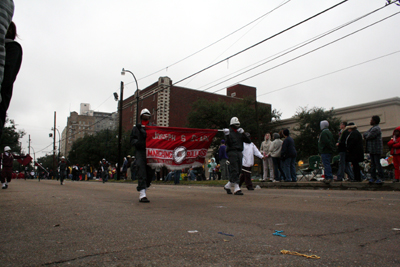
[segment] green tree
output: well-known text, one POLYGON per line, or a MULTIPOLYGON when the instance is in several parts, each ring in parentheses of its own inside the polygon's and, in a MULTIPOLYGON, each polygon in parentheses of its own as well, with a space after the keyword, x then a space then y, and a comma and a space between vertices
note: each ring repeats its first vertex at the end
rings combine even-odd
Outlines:
MULTIPOLYGON (((46 153, 46 155, 37 159, 38 164, 39 163, 46 169, 52 170, 53 168, 53 154, 49 154, 48 156, 46 153)), ((56 161, 56 167, 57 169, 58 164, 56 161)), ((56 160, 57 160, 57 154, 56 156, 56 160)))
MULTIPOLYGON (((230 119, 233 117, 238 117, 242 127, 245 131, 250 133, 254 143, 258 146, 260 145, 265 133, 270 132, 279 125, 279 119, 281 114, 275 110, 271 110, 268 106, 260 105, 256 106, 255 100, 247 98, 242 101, 235 103, 228 103, 221 101, 209 101, 205 99, 200 99, 194 103, 192 109, 188 115, 188 127, 192 128, 211 129, 221 129, 229 127, 230 119)), ((217 147, 223 137, 223 133, 219 133, 212 143, 212 147, 217 147)))
POLYGON ((329 121, 329 130, 333 133, 335 141, 337 140, 341 122, 340 118, 335 117, 335 113, 333 109, 327 110, 323 108, 314 107, 308 110, 307 107, 303 107, 295 113, 295 117, 297 124, 297 126, 293 128, 296 133, 293 137, 295 142, 296 149, 298 154, 297 159, 300 160, 300 159, 305 160, 312 155, 318 155, 318 138, 321 131, 320 126, 320 121, 325 120, 329 121))
POLYGON ((16 127, 17 126, 14 121, 15 120, 9 120, 7 117, 5 127, 4 126, 3 131, 0 140, 0 146, 1 152, 5 146, 9 146, 14 153, 20 154, 21 152, 21 145, 19 141, 25 134, 26 133, 22 130, 17 130, 16 127))
MULTIPOLYGON (((86 135, 82 138, 79 139, 74 142, 68 155, 68 159, 71 164, 78 164, 81 166, 89 164, 98 167, 99 161, 104 158, 111 163, 115 163, 118 162, 118 133, 117 129, 113 130, 106 129, 99 132, 93 135, 86 135)), ((121 149, 122 157, 133 154, 133 149, 130 144, 130 131, 125 131, 122 135, 122 142, 121 149)))

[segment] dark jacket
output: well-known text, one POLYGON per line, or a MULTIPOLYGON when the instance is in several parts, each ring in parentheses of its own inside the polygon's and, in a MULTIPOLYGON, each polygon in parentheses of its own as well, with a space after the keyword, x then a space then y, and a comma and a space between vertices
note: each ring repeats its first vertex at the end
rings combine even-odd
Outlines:
POLYGON ((340 132, 338 142, 339 143, 338 148, 338 152, 346 152, 346 143, 345 145, 346 139, 349 133, 347 129, 344 129, 340 132))
POLYGON ((226 153, 226 145, 220 145, 219 151, 218 152, 219 160, 226 159, 228 159, 228 157, 226 153))
POLYGON ((227 152, 232 151, 243 151, 243 143, 251 143, 251 141, 244 133, 240 133, 233 129, 234 128, 229 128, 230 134, 226 136, 226 144, 227 148, 226 150, 227 152))
POLYGON ((328 128, 324 128, 320 134, 318 142, 318 149, 320 154, 332 154, 334 151, 334 141, 333 136, 329 129, 328 128))
POLYGON ((295 148, 294 139, 289 136, 287 136, 284 140, 282 144, 281 154, 281 158, 284 160, 287 158, 296 158, 297 154, 297 152, 295 148))
POLYGON ((350 132, 349 132, 345 142, 346 144, 346 161, 351 162, 361 162, 365 159, 364 158, 363 139, 360 133, 357 129, 354 129, 350 132))
POLYGON ((146 147, 146 136, 147 136, 145 128, 140 124, 138 124, 133 127, 130 138, 130 142, 132 146, 135 146, 136 150, 145 151, 146 147))
POLYGON ((58 165, 60 169, 60 171, 64 171, 67 170, 67 162, 65 161, 60 161, 58 165))

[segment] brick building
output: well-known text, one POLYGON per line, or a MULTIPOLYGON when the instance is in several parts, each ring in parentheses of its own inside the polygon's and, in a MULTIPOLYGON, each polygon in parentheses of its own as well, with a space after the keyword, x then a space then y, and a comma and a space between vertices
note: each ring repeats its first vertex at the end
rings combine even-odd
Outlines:
MULTIPOLYGON (((187 116, 190 111, 193 103, 200 99, 205 99, 209 101, 223 101, 229 103, 234 103, 240 101, 245 97, 253 97, 256 101, 256 88, 240 84, 227 88, 227 95, 221 95, 172 85, 172 80, 168 77, 160 77, 156 82, 139 92, 139 112, 144 108, 149 109, 152 115, 152 120, 157 126, 178 127, 187 127, 187 116)), ((122 125, 124 130, 130 130, 136 122, 136 93, 123 101, 122 116, 122 125)), ((272 105, 258 102, 258 105, 266 105, 270 110, 272 105)))

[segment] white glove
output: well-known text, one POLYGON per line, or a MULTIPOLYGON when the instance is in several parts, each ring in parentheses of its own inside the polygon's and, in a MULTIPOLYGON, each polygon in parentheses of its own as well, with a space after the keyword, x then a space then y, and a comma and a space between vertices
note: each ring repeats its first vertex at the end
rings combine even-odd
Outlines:
POLYGON ((244 134, 244 130, 241 128, 240 127, 237 131, 242 134, 243 132, 244 134))
POLYGON ((230 165, 230 163, 227 159, 226 164, 226 165, 230 165))
POLYGON ((225 128, 223 129, 224 135, 229 135, 230 132, 229 129, 225 128))

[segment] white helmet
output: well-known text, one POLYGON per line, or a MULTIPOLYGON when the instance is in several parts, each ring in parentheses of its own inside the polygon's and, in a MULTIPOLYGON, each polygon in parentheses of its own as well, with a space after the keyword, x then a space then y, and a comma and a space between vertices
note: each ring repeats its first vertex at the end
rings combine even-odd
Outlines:
POLYGON ((11 148, 9 146, 5 146, 4 148, 4 152, 11 151, 11 148))
POLYGON ((232 117, 230 123, 230 125, 238 125, 239 127, 240 123, 237 117, 232 117))
POLYGON ((142 110, 140 114, 140 116, 145 115, 151 116, 151 114, 149 110, 145 108, 143 109, 142 110))

